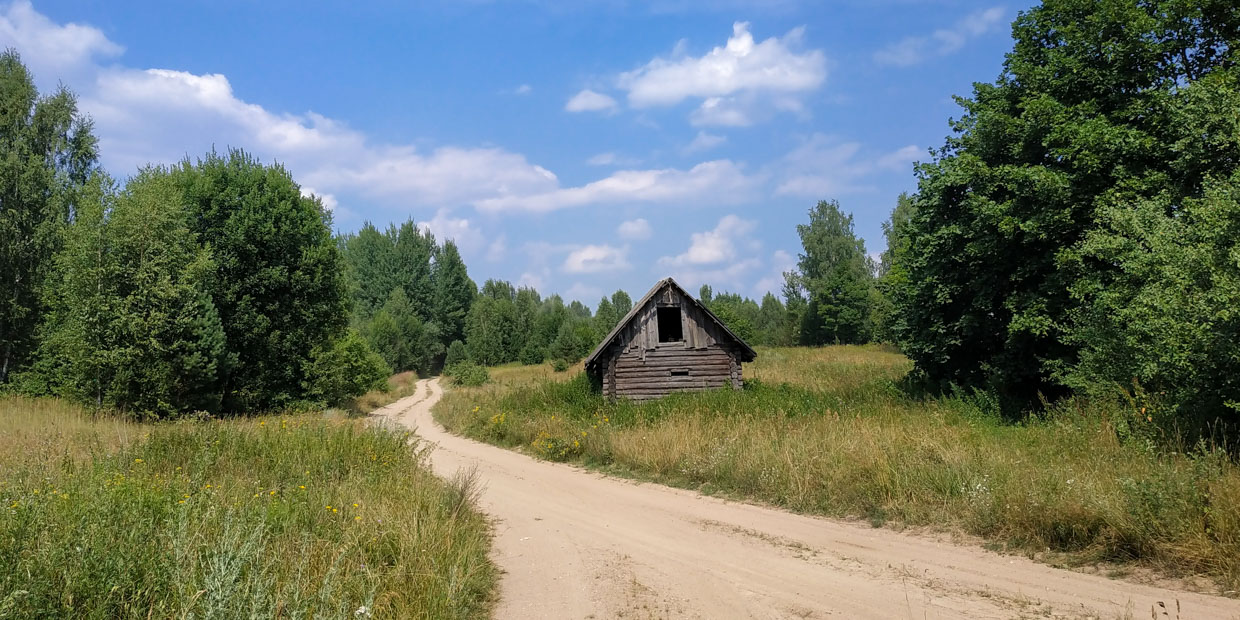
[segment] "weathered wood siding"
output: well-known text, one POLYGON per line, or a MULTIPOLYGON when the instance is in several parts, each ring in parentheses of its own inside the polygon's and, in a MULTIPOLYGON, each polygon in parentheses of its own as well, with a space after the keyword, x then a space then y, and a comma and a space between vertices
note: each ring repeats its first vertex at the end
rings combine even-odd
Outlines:
POLYGON ((675 391, 712 389, 730 386, 740 390, 742 380, 739 353, 734 347, 726 344, 729 340, 724 332, 692 302, 669 287, 651 299, 623 330, 604 356, 605 361, 601 366, 602 392, 610 398, 622 397, 637 400, 657 398, 675 391), (683 340, 675 342, 658 342, 657 308, 672 306, 680 308, 683 340))

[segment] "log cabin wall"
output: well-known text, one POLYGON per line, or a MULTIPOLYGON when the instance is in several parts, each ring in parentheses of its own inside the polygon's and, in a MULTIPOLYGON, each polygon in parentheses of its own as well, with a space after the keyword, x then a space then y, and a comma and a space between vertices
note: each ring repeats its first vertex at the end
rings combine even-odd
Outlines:
MULTIPOLYGON (((601 353, 598 367, 603 393, 610 398, 623 397, 635 400, 646 400, 660 397, 676 391, 714 389, 729 386, 739 390, 742 384, 740 348, 715 320, 703 313, 697 304, 680 293, 677 287, 667 286, 647 300, 645 304, 622 329, 613 343, 601 353), (666 325, 662 341, 659 326, 660 308, 679 310, 680 329, 668 331, 666 325), (669 333, 680 338, 668 341, 669 333)), ((668 318, 675 314, 665 311, 661 316, 668 318)))

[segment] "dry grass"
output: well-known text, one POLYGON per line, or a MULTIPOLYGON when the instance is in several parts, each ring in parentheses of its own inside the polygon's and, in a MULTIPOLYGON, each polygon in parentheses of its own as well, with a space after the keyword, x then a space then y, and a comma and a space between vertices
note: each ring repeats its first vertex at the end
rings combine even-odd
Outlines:
POLYGON ((436 408, 437 417, 454 431, 552 459, 573 461, 674 484, 761 500, 802 512, 866 519, 876 525, 925 525, 971 533, 1031 554, 1054 551, 1056 562, 1138 562, 1172 575, 1210 575, 1226 590, 1240 589, 1240 470, 1219 449, 1169 450, 1157 448, 1136 412, 1072 402, 1018 425, 1001 420, 983 395, 913 400, 895 385, 910 367, 903 355, 878 347, 828 347, 819 349, 767 349, 744 372, 752 380, 742 392, 723 391, 678 395, 642 405, 604 402, 580 376, 565 382, 537 367, 512 372, 501 385, 452 391, 436 408))
POLYGON ((15 617, 325 617, 454 618, 486 616, 496 572, 488 560, 489 528, 474 506, 474 490, 469 479, 446 485, 428 472, 420 446, 411 452, 407 436, 367 426, 364 421, 322 414, 140 425, 96 416, 56 400, 0 399, 0 618, 15 617))
POLYGON ((351 413, 360 414, 368 413, 411 395, 416 391, 418 377, 416 373, 409 371, 393 375, 388 380, 387 390, 372 390, 355 399, 348 409, 351 413))

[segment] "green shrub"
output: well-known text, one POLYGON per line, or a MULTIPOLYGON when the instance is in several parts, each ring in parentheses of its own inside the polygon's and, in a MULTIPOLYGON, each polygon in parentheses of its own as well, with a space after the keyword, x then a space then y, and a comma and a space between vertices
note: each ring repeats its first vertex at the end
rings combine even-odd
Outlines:
POLYGON ((568 361, 561 358, 557 358, 552 361, 552 367, 555 372, 563 372, 567 371, 571 364, 568 361))
POLYGON ((383 358, 373 351, 365 341, 353 330, 348 330, 344 336, 327 347, 316 348, 306 369, 306 393, 309 398, 334 406, 342 404, 371 390, 385 388, 391 372, 383 358))
POLYGON ((444 362, 445 375, 447 374, 446 369, 468 360, 468 354, 465 344, 459 340, 453 340, 448 348, 444 362))
POLYGON ((487 383, 490 379, 489 374, 486 368, 470 361, 465 361, 456 364, 450 367, 445 368, 444 374, 451 377, 455 384, 467 386, 479 386, 487 383))
POLYGON ((522 365, 535 365, 540 364, 544 361, 546 353, 544 349, 531 342, 524 347, 519 354, 518 359, 522 365))

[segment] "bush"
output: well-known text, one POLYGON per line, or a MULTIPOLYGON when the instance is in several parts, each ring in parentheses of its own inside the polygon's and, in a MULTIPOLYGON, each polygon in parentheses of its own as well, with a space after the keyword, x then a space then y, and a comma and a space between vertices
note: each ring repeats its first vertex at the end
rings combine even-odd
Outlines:
POLYGON ((567 371, 571 364, 566 360, 559 358, 552 361, 552 367, 555 372, 563 372, 567 371))
POLYGON ((444 374, 450 376, 455 384, 469 386, 479 386, 488 382, 490 378, 487 369, 484 367, 469 361, 464 361, 445 368, 444 374))
POLYGON ((308 378, 305 385, 307 396, 311 399, 331 405, 340 405, 373 389, 379 389, 387 386, 387 378, 392 373, 381 356, 371 350, 365 341, 353 330, 348 330, 343 337, 338 339, 329 346, 315 349, 305 371, 308 378))
POLYGON ((448 374, 447 369, 460 363, 468 360, 468 354, 465 344, 459 340, 454 340, 448 348, 444 362, 444 374, 448 374))
POLYGON ((537 365, 544 361, 546 353, 544 349, 532 343, 528 343, 521 351, 518 357, 518 359, 522 365, 537 365))

